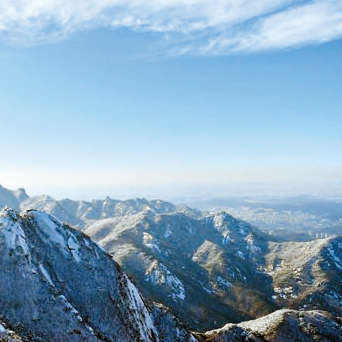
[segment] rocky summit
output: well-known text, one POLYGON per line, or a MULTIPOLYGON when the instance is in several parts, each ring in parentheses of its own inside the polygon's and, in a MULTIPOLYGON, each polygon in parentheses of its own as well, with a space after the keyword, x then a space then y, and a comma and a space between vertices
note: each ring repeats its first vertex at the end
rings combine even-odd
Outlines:
POLYGON ((150 305, 142 298, 136 288, 110 256, 84 234, 61 223, 46 213, 33 210, 19 214, 7 207, 0 215, 0 331, 1 341, 16 341, 21 339, 25 341, 116 341, 124 342, 141 341, 155 342, 160 341, 195 341, 194 337, 178 324, 176 319, 162 307, 150 305))
POLYGON ((223 328, 207 332, 198 336, 199 341, 208 342, 313 342, 317 341, 326 342, 338 342, 342 340, 342 318, 336 318, 324 311, 296 311, 283 309, 266 316, 258 319, 237 324, 226 324, 223 328))

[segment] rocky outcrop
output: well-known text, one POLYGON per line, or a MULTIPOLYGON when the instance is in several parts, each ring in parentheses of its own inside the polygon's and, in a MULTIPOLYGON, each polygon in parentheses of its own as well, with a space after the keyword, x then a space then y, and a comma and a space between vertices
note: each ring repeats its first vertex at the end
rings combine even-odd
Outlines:
POLYGON ((3 342, 21 342, 23 341, 21 337, 19 336, 13 331, 7 328, 7 326, 4 322, 0 321, 0 341, 3 342))
POLYGON ((342 273, 342 237, 331 237, 326 239, 320 239, 308 242, 270 243, 268 252, 266 258, 265 272, 269 274, 273 280, 273 285, 275 293, 274 298, 277 303, 281 306, 297 309, 318 309, 328 311, 336 316, 342 316, 342 288, 340 280, 342 273))
POLYGON ((198 336, 199 341, 206 342, 285 342, 313 342, 317 341, 326 342, 338 342, 342 340, 342 318, 336 318, 327 312, 321 311, 299 311, 282 309, 266 316, 258 319, 237 324, 226 324, 223 328, 211 331, 198 336))
MULTIPOLYGON (((13 331, 24 340, 45 341, 116 341, 125 342, 142 341, 147 342, 168 341, 194 341, 193 337, 179 325, 173 316, 147 303, 132 283, 109 255, 82 233, 58 222, 55 218, 43 212, 29 211, 19 214, 7 208, 0 215, 0 314, 8 329, 13 331)), ((8 341, 12 337, 4 327, 2 334, 7 334, 8 341)))

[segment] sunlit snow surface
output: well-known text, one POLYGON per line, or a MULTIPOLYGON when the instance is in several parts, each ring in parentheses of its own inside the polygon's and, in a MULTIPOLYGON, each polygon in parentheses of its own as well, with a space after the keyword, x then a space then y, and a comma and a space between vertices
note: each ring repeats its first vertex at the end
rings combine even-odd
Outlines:
POLYGON ((150 341, 151 331, 153 331, 158 342, 159 340, 157 331, 155 327, 152 319, 149 312, 148 312, 144 303, 139 293, 136 288, 126 276, 125 278, 127 283, 129 303, 130 309, 132 310, 135 317, 139 325, 140 335, 147 341, 150 341), (141 320, 141 316, 145 318, 144 320, 141 320))
POLYGON ((27 214, 31 217, 37 222, 37 230, 42 238, 48 241, 55 243, 60 249, 63 254, 67 256, 70 252, 76 262, 81 262, 79 251, 81 247, 76 237, 70 230, 66 230, 59 222, 50 215, 43 212, 31 211, 27 214))
MULTIPOLYGON (((26 237, 24 232, 19 223, 15 221, 10 217, 2 215, 0 219, 0 228, 5 239, 5 241, 9 249, 14 250, 25 255, 29 255, 29 250, 28 246, 26 242, 26 237)), ((15 216, 17 215, 13 212, 10 214, 15 216)))
POLYGON ((333 260, 333 261, 337 268, 340 268, 338 269, 342 270, 342 263, 341 259, 337 256, 336 255, 334 251, 330 245, 328 248, 328 250, 329 252, 333 260))
MULTIPOLYGON (((3 292, 9 282, 19 287, 25 281, 25 288, 20 298, 24 312, 21 318, 23 326, 34 317, 35 322, 42 320, 42 324, 59 333, 64 334, 64 341, 73 341, 68 329, 72 329, 85 340, 97 341, 99 332, 105 331, 104 336, 116 336, 113 340, 130 342, 133 337, 145 342, 161 342, 159 337, 160 331, 176 341, 175 335, 185 341, 195 341, 193 337, 178 323, 172 315, 158 318, 165 313, 157 311, 153 304, 145 302, 136 288, 110 256, 83 234, 59 222, 53 216, 34 210, 18 214, 7 208, 0 216, 0 244, 7 257, 1 258, 13 268, 13 272, 6 272, 0 277, 8 277, 8 281, 0 281, 0 286, 3 292), (51 309, 56 318, 52 329, 48 322, 43 323, 42 313, 36 308, 42 306, 46 313, 51 309), (24 300, 29 292, 33 300, 24 300), (13 255, 12 250, 18 254, 13 255), (26 313, 32 312, 32 316, 26 313)), ((168 283, 177 288, 179 297, 186 296, 179 293, 181 286, 177 278, 168 273, 166 278, 168 283)), ((0 333, 9 333, 0 322, 0 333)), ((4 307, 12 307, 4 296, 4 307)), ((11 311, 11 317, 17 313, 11 311)))
POLYGON ((170 297, 174 300, 178 299, 183 300, 185 299, 185 291, 184 286, 180 280, 169 270, 161 263, 154 261, 146 271, 146 276, 145 280, 150 282, 154 284, 162 285, 166 287, 170 297))

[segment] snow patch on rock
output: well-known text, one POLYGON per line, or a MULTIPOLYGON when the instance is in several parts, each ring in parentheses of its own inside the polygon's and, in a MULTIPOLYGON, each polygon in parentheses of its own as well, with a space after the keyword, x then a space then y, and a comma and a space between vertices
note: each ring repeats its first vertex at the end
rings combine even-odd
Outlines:
POLYGON ((331 256, 333 261, 337 268, 340 268, 338 269, 342 270, 342 263, 341 259, 337 256, 336 255, 334 250, 330 245, 328 248, 328 251, 331 256))
POLYGON ((70 236, 68 240, 68 247, 72 254, 74 259, 77 263, 81 262, 81 258, 79 253, 80 247, 79 242, 78 244, 77 240, 75 236, 70 236))
POLYGON ((43 264, 42 266, 40 263, 39 268, 42 274, 47 281, 51 286, 55 287, 55 286, 51 278, 49 273, 48 272, 43 266, 43 264))
POLYGON ((45 241, 47 237, 50 241, 60 245, 65 251, 67 247, 66 242, 63 236, 60 231, 60 226, 59 228, 53 220, 52 220, 50 215, 43 212, 34 211, 30 211, 29 216, 33 218, 38 224, 38 228, 44 235, 45 233, 45 241))
POLYGON ((230 289, 232 287, 232 283, 231 283, 223 278, 219 276, 217 278, 217 282, 222 286, 227 287, 225 288, 230 289))
POLYGON ((29 248, 26 242, 26 238, 25 234, 23 230, 18 222, 14 222, 10 218, 2 216, 0 222, 0 234, 3 235, 6 244, 9 249, 14 250, 25 255, 29 255, 29 248))
POLYGON ((164 235, 164 238, 167 238, 171 236, 172 234, 172 232, 170 228, 170 224, 169 223, 166 227, 164 235))
POLYGON ((153 322, 152 318, 145 305, 139 293, 136 288, 129 279, 125 276, 127 284, 129 304, 130 309, 133 311, 133 315, 137 324, 139 328, 140 334, 144 339, 146 341, 154 341, 151 335, 153 331, 155 341, 159 341, 158 334, 153 322), (144 316, 144 320, 140 319, 144 316))
POLYGON ((185 295, 185 291, 184 286, 180 280, 173 274, 161 263, 155 260, 146 271, 146 276, 145 280, 154 284, 159 285, 163 285, 167 288, 170 293, 170 297, 174 300, 184 300, 186 296, 185 295))

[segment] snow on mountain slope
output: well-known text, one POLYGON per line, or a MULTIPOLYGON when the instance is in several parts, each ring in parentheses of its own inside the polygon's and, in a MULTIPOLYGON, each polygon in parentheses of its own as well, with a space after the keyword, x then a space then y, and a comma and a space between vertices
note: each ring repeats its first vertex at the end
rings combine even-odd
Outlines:
POLYGON ((342 331, 342 318, 337 318, 326 312, 322 311, 299 311, 283 309, 261 318, 237 324, 228 324, 220 329, 214 330, 198 336, 199 340, 204 342, 298 342, 312 342, 316 341, 333 342, 337 342, 341 341, 342 331))
POLYGON ((7 205, 12 207, 16 209, 19 209, 21 203, 27 199, 28 199, 28 195, 26 193, 24 189, 20 188, 16 190, 12 191, 5 188, 0 185, 0 209, 5 206, 7 205))
MULTIPOLYGON (((108 198, 103 200, 85 201, 73 201, 68 199, 57 201, 48 196, 28 197, 22 189, 15 192, 0 188, 0 203, 2 193, 23 208, 36 208, 47 211, 62 220, 83 229, 106 250, 124 269, 133 278, 139 289, 146 297, 164 304, 193 329, 198 329, 202 331, 220 326, 227 321, 235 322, 258 317, 283 307, 297 309, 326 309, 336 315, 342 315, 342 288, 340 281, 342 274, 342 245, 340 239, 335 237, 327 240, 317 240, 305 243, 280 243, 273 237, 262 232, 244 221, 238 220, 226 213, 205 214, 184 206, 178 206, 160 200, 152 201, 138 199, 119 201, 108 198)), ((76 263, 82 258, 74 238, 68 238, 67 247, 76 263)), ((23 242, 19 235, 11 244, 23 242)), ((65 247, 60 251, 65 253, 65 247)))
MULTIPOLYGON (((175 318, 164 312, 147 304, 134 286, 111 257, 93 242, 84 234, 61 223, 46 213, 33 210, 18 214, 7 207, 0 215, 0 317, 7 326, 25 340, 44 341, 116 341, 125 342, 142 341, 151 342, 162 341, 158 335, 164 336, 166 341, 195 341, 193 337, 177 324, 175 318)), ((0 333, 7 333, 1 324, 0 333)))
POLYGON ((275 292, 275 300, 280 304, 295 308, 318 309, 324 309, 336 315, 342 316, 342 286, 341 282, 342 272, 342 237, 332 237, 325 239, 320 239, 304 243, 297 242, 281 243, 270 243, 269 252, 266 257, 266 264, 265 271, 272 276, 275 292))
POLYGON ((222 325, 226 320, 237 321, 255 316, 253 309, 254 305, 259 315, 270 312, 276 307, 271 298, 272 290, 270 277, 255 270, 257 263, 263 259, 263 254, 267 248, 267 237, 257 229, 224 213, 196 217, 190 216, 183 212, 175 212, 158 214, 151 210, 146 210, 136 214, 99 220, 84 231, 108 251, 127 273, 133 276, 142 292, 148 297, 166 305, 193 329, 203 330, 222 325), (251 286, 258 290, 254 295, 250 290, 251 286), (214 246, 222 252, 216 254, 214 246), (212 319, 207 319, 208 313, 212 319), (256 300, 259 304, 255 305, 256 300))
POLYGON ((203 330, 217 326, 227 321, 235 322, 247 319, 259 317, 280 308, 295 308, 325 309, 336 315, 342 315, 342 287, 339 280, 342 276, 342 247, 341 238, 335 237, 325 240, 317 240, 304 243, 279 243, 245 222, 235 219, 226 213, 219 213, 196 218, 190 217, 183 213, 156 214, 150 211, 119 218, 100 220, 85 230, 121 264, 126 272, 133 276, 142 292, 148 297, 167 305, 187 324, 193 329, 203 330), (212 320, 207 319, 208 312, 212 320))
POLYGON ((155 200, 149 201, 143 198, 130 199, 122 201, 112 199, 107 196, 104 200, 82 201, 74 201, 69 199, 55 200, 49 196, 44 196, 29 197, 23 198, 19 205, 21 210, 32 209, 45 211, 59 218, 59 220, 63 221, 83 229, 98 220, 115 217, 120 217, 130 215, 149 210, 155 213, 166 213, 180 211, 187 213, 187 215, 195 217, 199 215, 198 211, 183 205, 177 206, 171 203, 159 200, 155 200))
POLYGON ((8 329, 6 324, 1 321, 0 322, 0 341, 3 342, 21 342, 23 341, 20 336, 19 336, 12 331, 13 330, 8 329))

